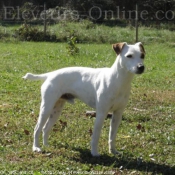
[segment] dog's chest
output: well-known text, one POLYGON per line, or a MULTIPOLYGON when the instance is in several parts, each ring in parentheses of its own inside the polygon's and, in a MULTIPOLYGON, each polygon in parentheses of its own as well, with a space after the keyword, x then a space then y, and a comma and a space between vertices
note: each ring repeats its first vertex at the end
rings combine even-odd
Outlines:
POLYGON ((111 99, 111 104, 110 111, 113 111, 118 109, 125 108, 125 107, 127 104, 129 97, 129 93, 128 92, 126 93, 120 93, 115 96, 111 99))

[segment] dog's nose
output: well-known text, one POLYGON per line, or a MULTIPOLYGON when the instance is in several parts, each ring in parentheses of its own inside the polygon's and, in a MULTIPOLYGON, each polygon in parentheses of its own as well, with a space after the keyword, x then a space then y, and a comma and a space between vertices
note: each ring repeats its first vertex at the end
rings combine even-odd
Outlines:
POLYGON ((141 63, 140 62, 137 66, 137 72, 135 73, 139 74, 143 73, 145 68, 143 64, 141 63))

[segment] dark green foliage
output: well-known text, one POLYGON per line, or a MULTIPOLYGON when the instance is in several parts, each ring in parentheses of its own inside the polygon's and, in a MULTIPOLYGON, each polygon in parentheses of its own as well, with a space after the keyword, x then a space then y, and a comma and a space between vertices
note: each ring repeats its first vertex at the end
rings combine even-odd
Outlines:
POLYGON ((4 39, 5 38, 10 37, 10 34, 0 30, 0 39, 4 39))
POLYGON ((20 27, 20 28, 16 30, 16 34, 18 38, 19 37, 20 40, 25 41, 57 41, 56 35, 52 34, 51 34, 48 32, 47 31, 45 35, 44 32, 40 29, 36 27, 31 27, 30 25, 24 24, 20 27))
POLYGON ((68 52, 70 55, 74 55, 78 53, 79 52, 79 48, 76 46, 77 38, 75 35, 75 31, 73 30, 74 31, 70 31, 70 33, 68 37, 67 38, 67 42, 68 46, 66 47, 68 52))

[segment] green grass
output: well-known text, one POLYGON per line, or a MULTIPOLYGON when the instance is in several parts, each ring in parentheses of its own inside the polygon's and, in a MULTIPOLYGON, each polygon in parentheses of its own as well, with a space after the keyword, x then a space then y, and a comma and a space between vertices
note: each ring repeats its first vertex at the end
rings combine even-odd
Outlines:
POLYGON ((116 147, 122 153, 119 157, 108 154, 108 144, 109 120, 105 121, 102 132, 99 145, 101 156, 100 158, 93 158, 90 154, 90 149, 91 129, 93 129, 94 118, 85 117, 85 110, 91 110, 89 107, 77 100, 75 105, 66 104, 62 114, 50 135, 49 143, 51 147, 43 148, 44 152, 40 154, 32 152, 33 130, 36 123, 39 111, 40 99, 40 87, 42 82, 23 81, 21 77, 27 72, 41 73, 50 71, 64 67, 71 66, 106 67, 111 66, 115 59, 115 54, 112 50, 110 44, 79 44, 77 45, 80 50, 79 54, 75 56, 68 56, 65 43, 47 43, 19 42, 0 42, 0 81, 0 151, 0 174, 9 174, 13 171, 23 174, 49 174, 49 171, 55 173, 77 171, 81 174, 103 171, 108 174, 112 171, 118 174, 156 174, 171 175, 175 174, 175 132, 174 128, 175 124, 175 74, 174 70, 175 66, 175 48, 173 44, 154 42, 154 44, 146 44, 145 47, 147 54, 145 62, 147 68, 145 74, 135 77, 132 86, 132 90, 129 102, 123 116, 123 120, 120 126, 116 140, 116 147), (67 127, 62 126, 59 120, 67 122, 67 127))
MULTIPOLYGON (((135 41, 135 27, 134 27, 130 25, 126 26, 124 23, 123 28, 119 25, 110 26, 102 24, 101 25, 95 24, 87 20, 83 20, 79 22, 75 22, 61 21, 57 24, 52 25, 48 25, 47 28, 48 33, 52 36, 56 36, 56 37, 55 41, 60 42, 66 42, 67 41, 67 37, 73 32, 77 38, 77 42, 82 43, 114 43, 117 41, 126 41, 130 43, 136 42, 135 41)), ((139 40, 146 44, 157 42, 158 43, 163 43, 167 41, 171 44, 175 45, 174 44, 175 39, 174 30, 174 25, 166 24, 160 24, 158 29, 154 26, 145 27, 145 26, 140 25, 139 28, 139 40)), ((0 23, 0 39, 6 41, 16 41, 20 40, 17 33, 15 32, 18 28, 19 30, 20 25, 11 25, 0 23)), ((39 29, 36 31, 42 31, 44 27, 41 25, 36 26, 36 25, 30 26, 39 29)), ((30 35, 36 35, 37 33, 38 32, 34 32, 30 35)))

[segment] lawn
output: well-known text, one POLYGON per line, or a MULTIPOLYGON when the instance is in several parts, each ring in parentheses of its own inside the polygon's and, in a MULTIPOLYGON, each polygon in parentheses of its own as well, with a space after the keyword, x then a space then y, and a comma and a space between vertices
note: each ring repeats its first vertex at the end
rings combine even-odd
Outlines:
MULTIPOLYGON (((135 39, 135 32, 136 34, 135 28, 131 25, 122 24, 116 25, 111 26, 103 24, 99 25, 94 23, 87 20, 83 20, 79 22, 75 22, 61 21, 59 23, 52 25, 47 24, 47 31, 50 36, 51 41, 67 42, 67 37, 73 34, 76 38, 78 43, 98 43, 100 44, 105 43, 109 43, 111 44, 117 41, 126 41, 132 43, 135 39)), ((23 40, 21 41, 27 40, 42 41, 43 25, 32 25, 8 24, 0 22, 0 39, 6 41, 23 40)), ((160 24, 155 28, 154 26, 146 27, 139 24, 139 39, 144 43, 150 44, 155 42, 159 43, 163 43, 167 41, 170 43, 174 43, 175 39, 174 31, 175 29, 175 25, 172 23, 165 24, 160 24)))
POLYGON ((123 116, 122 124, 120 125, 116 141, 116 146, 121 153, 121 156, 114 156, 108 153, 108 145, 109 119, 105 120, 99 144, 101 156, 100 158, 93 158, 90 154, 90 142, 94 119, 86 116, 86 110, 93 110, 89 107, 77 100, 75 105, 67 104, 64 109, 57 123, 51 132, 49 142, 50 146, 44 149, 42 154, 32 152, 33 130, 36 123, 39 111, 40 99, 40 87, 42 82, 25 81, 21 78, 26 72, 41 73, 50 71, 64 67, 73 66, 100 67, 110 67, 113 63, 116 56, 112 49, 110 44, 76 44, 80 50, 79 54, 75 56, 69 56, 66 49, 67 43, 25 42, 13 41, 15 42, 0 42, 0 100, 0 174, 33 174, 37 175, 50 174, 102 174, 102 172, 108 174, 156 174, 171 175, 175 174, 175 79, 175 47, 174 43, 145 43, 145 48, 147 53, 145 61, 146 67, 145 74, 134 77, 130 99, 123 116), (66 125, 62 124, 66 121, 66 125))

